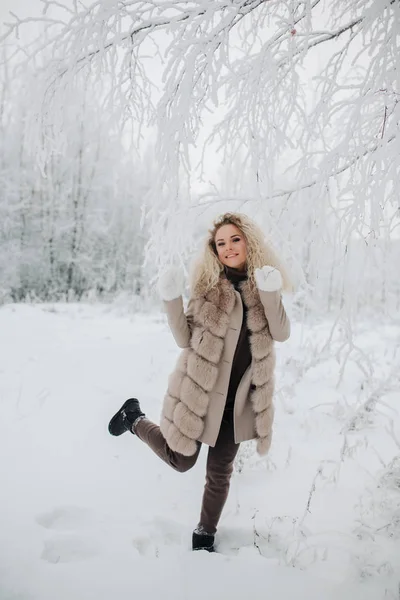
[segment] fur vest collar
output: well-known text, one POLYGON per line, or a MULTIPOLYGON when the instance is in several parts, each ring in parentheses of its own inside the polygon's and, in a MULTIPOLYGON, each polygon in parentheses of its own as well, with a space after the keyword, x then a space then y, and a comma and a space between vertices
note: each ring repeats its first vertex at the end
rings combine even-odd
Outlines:
MULTIPOLYGON (((236 299, 234 288, 227 278, 221 277, 218 284, 204 295, 195 296, 190 348, 185 349, 180 356, 175 370, 170 377, 168 389, 164 402, 160 427, 171 449, 187 456, 193 455, 197 448, 197 442, 202 435, 210 401, 209 394, 213 389, 218 377, 219 365, 223 352, 225 338, 236 299)), ((273 415, 272 399, 274 388, 274 375, 275 357, 273 344, 264 310, 256 286, 248 279, 240 284, 242 298, 247 308, 247 325, 249 330, 252 361, 251 385, 248 399, 252 404, 254 419, 254 428, 257 441, 257 450, 260 455, 266 454, 270 446, 273 415)))

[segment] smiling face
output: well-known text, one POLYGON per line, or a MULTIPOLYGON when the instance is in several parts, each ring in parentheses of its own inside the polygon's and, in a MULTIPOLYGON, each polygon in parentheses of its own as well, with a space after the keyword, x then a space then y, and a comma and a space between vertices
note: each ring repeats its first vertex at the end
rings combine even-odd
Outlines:
POLYGON ((247 252, 245 239, 243 234, 235 225, 227 224, 220 227, 217 231, 214 239, 218 257, 222 264, 235 269, 244 270, 246 266, 246 262, 247 252))

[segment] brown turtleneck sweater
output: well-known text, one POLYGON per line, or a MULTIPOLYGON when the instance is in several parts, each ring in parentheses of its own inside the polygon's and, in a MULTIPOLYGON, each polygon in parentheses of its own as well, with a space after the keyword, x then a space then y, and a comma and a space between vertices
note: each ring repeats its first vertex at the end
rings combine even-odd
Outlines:
MULTIPOLYGON (((251 363, 252 358, 251 355, 249 339, 249 332, 247 326, 247 308, 242 299, 243 311, 243 319, 238 341, 233 360, 229 385, 225 409, 226 412, 233 412, 234 403, 237 389, 245 372, 251 363)), ((225 267, 224 270, 226 276, 240 294, 241 292, 240 283, 247 280, 247 271, 242 272, 236 269, 225 267)))

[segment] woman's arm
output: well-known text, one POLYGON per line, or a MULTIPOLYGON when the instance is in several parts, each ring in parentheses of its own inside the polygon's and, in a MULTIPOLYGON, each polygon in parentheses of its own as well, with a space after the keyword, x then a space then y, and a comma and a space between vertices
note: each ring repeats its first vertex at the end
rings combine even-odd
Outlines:
POLYGON ((184 313, 182 295, 181 297, 168 301, 164 301, 164 305, 167 316, 169 326, 176 342, 180 348, 186 348, 190 346, 191 333, 193 321, 193 301, 190 299, 186 313, 184 313))
POLYGON ((283 305, 280 290, 282 286, 282 278, 280 272, 274 268, 269 266, 265 266, 261 269, 256 269, 255 276, 261 302, 262 302, 272 338, 277 341, 282 342, 287 340, 290 335, 290 322, 283 305))
POLYGON ((190 346, 191 330, 193 319, 193 301, 189 301, 188 308, 185 315, 183 307, 182 293, 184 286, 184 280, 182 271, 176 267, 169 267, 160 277, 158 283, 158 290, 164 302, 165 311, 167 315, 169 326, 177 344, 181 348, 186 348, 190 346))
POLYGON ((277 341, 282 342, 286 341, 290 336, 290 321, 283 305, 280 292, 276 291, 271 292, 259 290, 260 298, 264 308, 265 314, 267 318, 270 331, 272 338, 277 341))

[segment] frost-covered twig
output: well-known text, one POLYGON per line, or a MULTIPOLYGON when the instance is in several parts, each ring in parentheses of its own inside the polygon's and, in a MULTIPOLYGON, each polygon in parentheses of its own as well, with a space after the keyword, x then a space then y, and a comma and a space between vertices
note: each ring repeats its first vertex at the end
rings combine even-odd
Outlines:
POLYGON ((253 522, 253 544, 254 546, 258 551, 261 556, 263 555, 260 548, 259 541, 260 535, 256 527, 256 516, 258 512, 256 510, 252 518, 253 522))
POLYGON ((385 428, 388 433, 393 440, 399 449, 400 451, 400 437, 397 436, 394 429, 394 424, 393 420, 390 420, 390 426, 385 428))
POLYGON ((329 308, 341 301, 346 305, 358 301, 358 290, 351 277, 343 277, 347 248, 356 239, 392 234, 399 224, 396 188, 399 167, 398 136, 399 105, 397 3, 375 0, 368 4, 346 0, 307 0, 301 4, 276 0, 201 0, 173 2, 169 0, 124 0, 109 3, 93 0, 84 5, 60 0, 44 0, 42 16, 15 17, 6 34, 7 43, 34 21, 44 28, 44 34, 26 47, 19 42, 20 72, 26 71, 27 62, 36 65, 34 98, 26 122, 31 144, 36 144, 39 165, 45 173, 44 162, 62 145, 66 123, 63 108, 72 99, 74 86, 82 75, 94 82, 105 116, 118 122, 125 140, 127 128, 136 150, 141 151, 150 131, 156 130, 157 177, 143 200, 151 237, 147 249, 147 261, 159 269, 167 259, 186 257, 193 249, 193 236, 189 227, 182 227, 187 207, 199 204, 193 184, 202 179, 210 151, 215 157, 212 184, 220 195, 208 198, 210 209, 217 200, 227 196, 221 192, 218 167, 225 164, 231 181, 245 189, 246 209, 263 214, 266 229, 278 238, 287 255, 292 257, 301 282, 308 293, 321 274, 323 255, 333 255, 336 267, 329 293, 329 308), (306 255, 297 260, 299 243, 306 255), (193 159, 201 163, 196 171, 193 159))
MULTIPOLYGON (((398 390, 399 382, 399 376, 396 367, 393 367, 385 379, 378 381, 368 394, 366 399, 362 401, 360 405, 353 409, 353 413, 344 426, 344 431, 351 431, 358 430, 369 424, 378 404, 382 403, 382 397, 394 390, 398 390)), ((393 427, 393 421, 391 421, 391 428, 385 428, 391 436, 396 442, 396 439, 393 427)))
POLYGON ((323 467, 321 464, 318 468, 316 473, 314 477, 310 488, 308 497, 305 509, 303 514, 304 515, 300 518, 299 523, 300 528, 303 524, 308 514, 311 512, 310 509, 313 496, 316 490, 316 483, 319 478, 322 477, 323 473, 323 467))

